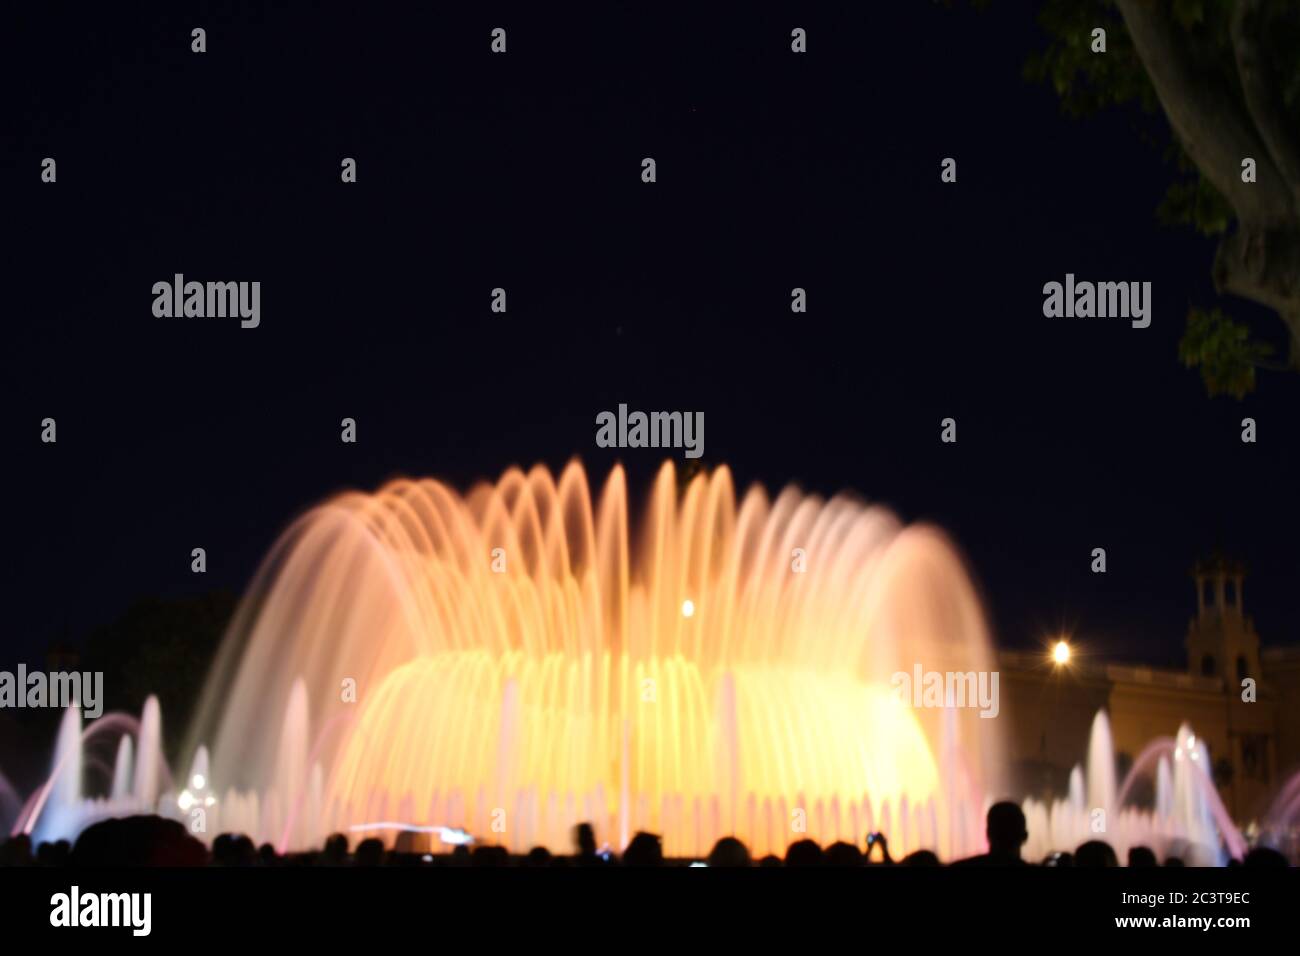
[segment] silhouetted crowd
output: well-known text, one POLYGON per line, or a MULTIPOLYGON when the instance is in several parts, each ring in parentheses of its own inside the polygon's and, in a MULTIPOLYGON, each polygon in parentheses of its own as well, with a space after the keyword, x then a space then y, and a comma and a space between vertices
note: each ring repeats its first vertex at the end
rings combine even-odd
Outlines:
MULTIPOLYGON (((492 845, 457 845, 451 853, 431 854, 413 849, 406 833, 391 851, 377 838, 365 838, 352 850, 344 834, 332 834, 319 851, 281 854, 269 843, 258 847, 245 835, 225 834, 216 837, 210 850, 177 822, 152 815, 106 820, 87 828, 72 845, 66 840, 42 843, 34 849, 28 835, 13 836, 0 847, 0 866, 218 866, 222 867, 347 866, 596 867, 611 866, 638 867, 705 865, 712 867, 897 866, 938 867, 943 864, 931 850, 917 850, 895 862, 883 833, 869 834, 864 849, 847 842, 835 842, 825 847, 808 838, 790 844, 783 858, 771 854, 754 861, 746 845, 732 836, 719 839, 705 860, 665 859, 660 836, 645 832, 636 833, 620 857, 599 848, 591 824, 579 824, 574 831, 574 852, 570 855, 555 854, 540 846, 521 856, 512 856, 504 847, 492 845)), ((953 867, 1029 866, 1020 853, 1028 835, 1024 815, 1017 804, 1003 801, 988 810, 986 830, 989 852, 948 864, 953 867)), ((1071 853, 1055 853, 1038 865, 1059 867, 1119 867, 1116 851, 1105 841, 1091 839, 1071 853)), ((1287 857, 1271 848, 1256 847, 1229 866, 1288 867, 1287 857)), ((1137 845, 1128 851, 1128 867, 1154 867, 1161 864, 1153 850, 1137 845)), ((1183 861, 1170 855, 1163 866, 1183 866, 1183 861)))

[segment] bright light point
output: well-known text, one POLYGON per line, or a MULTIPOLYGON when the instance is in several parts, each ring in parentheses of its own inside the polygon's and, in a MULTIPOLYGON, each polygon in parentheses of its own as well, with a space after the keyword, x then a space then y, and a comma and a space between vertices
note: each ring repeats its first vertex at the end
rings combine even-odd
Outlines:
POLYGON ((694 603, 689 599, 685 599, 682 604, 682 615, 687 618, 692 617, 695 611, 694 603))
POLYGON ((445 844, 454 845, 467 845, 473 843, 474 839, 470 834, 463 830, 458 828, 444 827, 439 827, 441 841, 445 844))
POLYGON ((195 774, 192 779, 192 785, 194 789, 202 790, 205 786, 205 777, 201 774, 195 774))
POLYGON ((187 789, 180 794, 178 801, 178 806, 183 811, 188 810, 194 803, 194 797, 187 789))
POLYGON ((1189 749, 1195 748, 1196 744, 1196 739, 1194 734, 1189 734, 1187 742, 1187 745, 1189 749))
POLYGON ((1071 650, 1069 645, 1065 640, 1060 640, 1054 646, 1052 652, 1052 657, 1055 663, 1062 665, 1069 662, 1071 654, 1071 650))

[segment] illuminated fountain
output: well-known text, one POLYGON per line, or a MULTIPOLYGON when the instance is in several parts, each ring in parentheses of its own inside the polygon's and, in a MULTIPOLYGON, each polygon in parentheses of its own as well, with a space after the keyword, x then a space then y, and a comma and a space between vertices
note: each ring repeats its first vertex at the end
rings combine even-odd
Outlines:
POLYGON ((11 831, 28 833, 37 841, 74 837, 86 826, 103 819, 141 813, 168 812, 175 806, 170 773, 161 751, 161 715, 156 697, 149 697, 139 720, 121 713, 106 713, 83 730, 80 711, 74 706, 66 709, 60 724, 50 776, 22 805, 11 831), (84 777, 89 765, 106 772, 104 747, 116 744, 116 757, 112 766, 110 792, 105 796, 85 797, 84 777))
POLYGON ((1293 860, 1300 859, 1300 770, 1284 781, 1265 818, 1262 842, 1282 852, 1293 860))
POLYGON ((1091 728, 1087 769, 1076 766, 1072 772, 1068 797, 1045 803, 1031 799, 1024 802, 1029 839, 1024 849, 1025 858, 1036 863, 1054 851, 1070 851, 1089 839, 1108 842, 1123 862, 1130 847, 1139 845, 1151 848, 1161 859, 1173 854, 1191 865, 1209 866, 1226 864, 1226 854, 1240 858, 1245 853, 1245 842, 1223 805, 1209 775, 1208 750, 1186 724, 1180 725, 1176 738, 1156 738, 1138 756, 1122 784, 1117 788, 1115 778, 1116 765, 1108 718, 1099 711, 1091 728), (1154 773, 1154 806, 1143 810, 1126 804, 1133 787, 1140 778, 1154 773))
POLYGON ((301 517, 274 547, 232 627, 200 707, 191 745, 212 744, 211 779, 221 787, 220 823, 290 847, 318 844, 326 833, 374 821, 455 826, 519 850, 538 844, 567 849, 572 825, 586 819, 615 847, 641 828, 662 834, 667 854, 704 853, 719 836, 735 832, 757 852, 782 851, 792 838, 852 839, 887 823, 896 847, 938 846, 946 855, 976 849, 981 841, 983 805, 1001 756, 992 722, 964 713, 913 710, 896 698, 889 677, 918 663, 937 671, 991 671, 994 661, 977 598, 953 549, 937 529, 901 526, 890 512, 840 496, 827 502, 789 488, 772 501, 757 487, 738 500, 727 468, 693 478, 680 495, 671 464, 660 469, 638 537, 631 536, 624 473, 616 467, 595 501, 576 462, 555 478, 546 469, 514 470, 462 497, 437 481, 395 481, 374 494, 346 493, 301 517))
MULTIPOLYGON (((22 807, 13 829, 42 838, 69 836, 102 817, 156 811, 187 822, 199 836, 238 831, 288 850, 319 846, 332 831, 394 839, 401 828, 458 828, 521 852, 537 844, 567 852, 574 823, 591 821, 600 840, 621 848, 638 829, 660 833, 668 856, 703 855, 720 835, 737 834, 758 857, 802 838, 859 842, 868 830, 884 830, 896 855, 928 847, 947 859, 983 851, 984 810, 1004 790, 998 721, 980 718, 978 708, 912 708, 890 681, 899 672, 979 673, 997 670, 980 605, 955 549, 934 527, 902 525, 888 510, 841 496, 826 501, 788 487, 773 500, 755 487, 738 500, 727 468, 694 477, 681 490, 671 464, 660 469, 634 537, 623 470, 615 468, 594 500, 576 462, 556 477, 543 468, 510 471, 462 496, 435 480, 396 480, 373 494, 345 493, 304 514, 281 536, 252 583, 215 663, 183 752, 192 755, 189 773, 176 786, 160 754, 161 716, 152 697, 140 720, 109 713, 83 731, 76 710, 65 717, 50 778, 22 807), (83 795, 85 756, 115 740, 118 746, 107 797, 83 795)), ((1218 830, 1235 853, 1240 840, 1204 774, 1205 751, 1189 732, 1151 744, 1118 789, 1108 726, 1099 714, 1085 770, 1075 769, 1068 796, 1049 805, 1026 801, 1030 859, 1089 840, 1097 807, 1109 815, 1104 837, 1122 853, 1129 843, 1205 847, 1206 863, 1218 860, 1218 830), (1135 774, 1157 774, 1157 806, 1148 812, 1123 806, 1135 774)))

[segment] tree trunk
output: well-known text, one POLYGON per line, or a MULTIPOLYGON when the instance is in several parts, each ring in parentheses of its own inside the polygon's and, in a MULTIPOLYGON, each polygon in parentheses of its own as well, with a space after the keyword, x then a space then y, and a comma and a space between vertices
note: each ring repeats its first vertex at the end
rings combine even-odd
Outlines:
POLYGON ((1270 225, 1290 218, 1294 212, 1294 195, 1249 112, 1219 79, 1205 72, 1191 59, 1177 24, 1172 20, 1166 0, 1116 0, 1136 49, 1176 135, 1203 175, 1227 198, 1243 221, 1270 225), (1248 156, 1257 162, 1257 183, 1242 183, 1241 161, 1248 156))
POLYGON ((1238 230, 1222 240, 1216 254, 1213 275, 1217 289, 1276 309, 1289 331, 1291 363, 1300 369, 1300 152, 1262 58, 1259 36, 1266 27, 1259 0, 1238 0, 1232 25, 1232 41, 1244 97, 1239 98, 1192 62, 1165 0, 1116 0, 1139 56, 1177 137, 1200 171, 1229 201, 1237 214, 1238 230), (1249 156, 1257 161, 1257 182, 1243 183, 1241 161, 1249 156))

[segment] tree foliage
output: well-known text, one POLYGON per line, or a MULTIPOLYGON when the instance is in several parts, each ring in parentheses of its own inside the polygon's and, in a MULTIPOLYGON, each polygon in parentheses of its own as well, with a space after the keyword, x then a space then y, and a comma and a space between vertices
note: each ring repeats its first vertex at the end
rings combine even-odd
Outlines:
POLYGON ((1189 314, 1187 328, 1179 347, 1180 358, 1188 368, 1199 368, 1209 395, 1226 394, 1240 399, 1255 388, 1256 368, 1273 353, 1270 345, 1252 339, 1249 327, 1228 317, 1218 308, 1207 310, 1192 308, 1189 314))
POLYGON ((192 755, 177 752, 217 649, 235 611, 237 600, 230 592, 218 591, 180 599, 147 598, 136 601, 116 620, 93 631, 86 642, 80 669, 104 672, 105 711, 120 710, 138 716, 148 695, 157 694, 164 722, 164 738, 170 761, 188 760, 192 755))
MULTIPOLYGON (((1047 46, 1028 60, 1024 73, 1030 81, 1052 86, 1067 116, 1084 117, 1121 107, 1133 111, 1139 136, 1163 152, 1171 168, 1171 182, 1155 213, 1162 223, 1186 227, 1221 241, 1214 276, 1219 289, 1274 307, 1286 323, 1292 343, 1291 366, 1300 365, 1300 270, 1293 251, 1300 245, 1300 186, 1295 180, 1300 161, 1294 134, 1300 130, 1300 3, 1293 0, 1139 0, 1089 0, 1044 0, 1039 9, 1039 22, 1048 37, 1047 46), (1236 206, 1232 197, 1236 172, 1204 168, 1204 149, 1200 165, 1178 135, 1167 136, 1165 123, 1154 127, 1146 117, 1164 117, 1172 91, 1159 89, 1145 57, 1165 57, 1161 65, 1186 70, 1191 92, 1213 90, 1224 115, 1197 117, 1207 142, 1215 140, 1215 122, 1227 117, 1274 155, 1259 158, 1282 188, 1267 195, 1284 197, 1265 210, 1245 209, 1259 193, 1238 193, 1236 206), (1140 49, 1128 27, 1135 14, 1148 28, 1147 49, 1140 49), (1093 52, 1093 30, 1106 30, 1106 53, 1093 52), (1159 21, 1158 44, 1152 44, 1152 17, 1159 21), (1250 51, 1249 71, 1243 66, 1245 49, 1250 51), (1269 254, 1267 270, 1259 261, 1269 254)), ((1242 397, 1255 387, 1255 371, 1272 347, 1251 339, 1250 328, 1217 309, 1191 308, 1179 354, 1186 366, 1199 369, 1209 393, 1242 397)), ((1184 100, 1184 118, 1196 115, 1196 96, 1184 100)), ((1223 128, 1221 144, 1227 144, 1231 132, 1223 128)))

